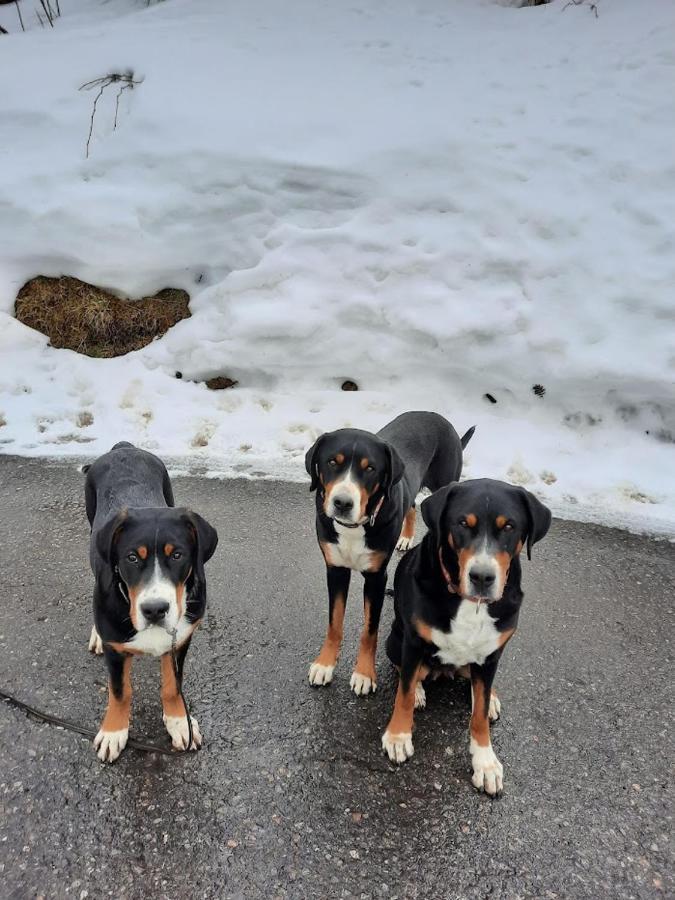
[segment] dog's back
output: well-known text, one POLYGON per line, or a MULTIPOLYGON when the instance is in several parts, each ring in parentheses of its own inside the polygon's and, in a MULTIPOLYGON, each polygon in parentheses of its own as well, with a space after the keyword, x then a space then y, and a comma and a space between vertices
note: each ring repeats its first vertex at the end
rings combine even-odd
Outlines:
POLYGON ((462 450, 473 435, 473 427, 460 439, 454 427, 441 414, 425 411, 412 411, 401 414, 377 433, 378 437, 394 446, 405 464, 405 478, 414 497, 422 487, 427 487, 433 492, 448 483, 459 479, 462 468, 462 450))
POLYGON ((173 507, 174 501, 170 480, 165 466, 158 457, 127 442, 119 442, 86 469, 85 498, 87 515, 92 531, 90 558, 94 568, 94 542, 96 532, 110 516, 124 508, 173 507))

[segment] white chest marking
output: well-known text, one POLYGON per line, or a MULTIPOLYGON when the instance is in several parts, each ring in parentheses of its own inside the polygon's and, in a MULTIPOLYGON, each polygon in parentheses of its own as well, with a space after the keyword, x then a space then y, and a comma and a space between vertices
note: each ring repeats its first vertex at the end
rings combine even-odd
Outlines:
MULTIPOLYGON (((172 646, 172 636, 165 628, 157 626, 150 626, 135 634, 131 641, 127 642, 126 646, 137 651, 154 656, 160 656, 170 651, 172 646)), ((194 624, 183 617, 178 621, 176 642, 179 646, 194 628, 194 624)))
POLYGON ((335 521, 334 526, 338 536, 337 544, 325 544, 332 565, 339 566, 362 572, 370 570, 373 565, 373 552, 365 545, 365 530, 363 526, 355 528, 346 528, 335 521))
POLYGON ((483 664, 486 658, 498 648, 501 634, 496 627, 495 620, 489 616, 486 604, 481 604, 477 610, 476 603, 463 599, 451 624, 451 633, 432 628, 431 637, 434 644, 439 648, 436 655, 440 662, 447 665, 462 666, 472 663, 483 664))

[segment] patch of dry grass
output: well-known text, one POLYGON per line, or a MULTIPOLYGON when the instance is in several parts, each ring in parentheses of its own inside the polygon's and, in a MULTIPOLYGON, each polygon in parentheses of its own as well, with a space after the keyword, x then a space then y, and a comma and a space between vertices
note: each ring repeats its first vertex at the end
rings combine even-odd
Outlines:
POLYGON ((28 326, 48 336, 52 345, 57 348, 67 348, 92 357, 111 357, 120 356, 143 347, 165 332, 179 321, 190 316, 188 293, 182 290, 167 287, 151 297, 134 300, 123 300, 103 289, 69 276, 54 278, 38 276, 25 284, 18 293, 15 305, 16 318, 28 326))

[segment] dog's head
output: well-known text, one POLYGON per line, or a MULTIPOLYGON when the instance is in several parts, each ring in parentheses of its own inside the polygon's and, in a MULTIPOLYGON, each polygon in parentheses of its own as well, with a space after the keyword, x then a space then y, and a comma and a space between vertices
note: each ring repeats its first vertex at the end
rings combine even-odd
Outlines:
POLYGON ((519 555, 525 544, 530 559, 532 545, 543 538, 549 530, 552 514, 535 496, 523 488, 490 479, 477 479, 448 485, 427 498, 421 505, 423 518, 442 553, 445 546, 449 546, 456 554, 458 565, 458 590, 463 598, 481 599, 489 602, 501 599, 507 579, 512 560, 519 555))
POLYGON ((311 477, 310 491, 320 488, 324 513, 339 523, 352 527, 365 524, 378 502, 375 497, 387 497, 391 489, 403 477, 404 465, 396 450, 389 444, 370 433, 354 429, 341 429, 321 436, 307 452, 305 461, 307 470, 311 477))
POLYGON ((215 551, 218 539, 216 530, 199 515, 188 510, 172 508, 150 509, 126 509, 110 519, 97 534, 95 546, 110 580, 119 582, 129 601, 131 623, 137 632, 152 627, 159 627, 171 632, 185 613, 188 595, 193 588, 204 581, 204 563, 209 560, 215 551))

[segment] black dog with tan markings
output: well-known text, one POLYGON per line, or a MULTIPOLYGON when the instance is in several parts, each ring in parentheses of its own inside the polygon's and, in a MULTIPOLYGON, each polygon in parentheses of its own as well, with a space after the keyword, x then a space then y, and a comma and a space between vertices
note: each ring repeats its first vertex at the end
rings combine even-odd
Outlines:
POLYGON ((522 599, 520 553, 525 544, 530 559, 532 545, 543 538, 550 528, 551 512, 527 490, 490 479, 477 479, 446 486, 422 502, 421 511, 429 530, 422 542, 402 559, 395 576, 395 618, 387 644, 388 656, 401 672, 393 713, 381 742, 391 761, 402 763, 413 755, 412 733, 414 709, 427 705, 423 682, 426 677, 456 671, 471 678, 472 694, 470 741, 474 787, 496 797, 503 789, 503 767, 491 746, 489 722, 498 718, 501 706, 492 686, 503 649, 516 630, 522 599))
POLYGON ((316 525, 318 540, 326 564, 329 601, 329 624, 323 647, 308 671, 311 685, 326 685, 331 682, 341 646, 345 609, 352 569, 364 575, 364 625, 350 686, 358 696, 377 690, 375 660, 379 623, 386 585, 388 562, 395 548, 407 550, 413 538, 415 526, 415 497, 423 486, 435 491, 450 481, 458 479, 462 469, 462 451, 473 434, 473 427, 460 439, 452 425, 440 415, 428 412, 407 412, 398 417, 376 434, 349 428, 322 435, 306 454, 306 468, 311 477, 310 491, 316 490, 316 525))
POLYGON ((95 577, 93 609, 95 625, 90 638, 90 650, 104 654, 109 674, 109 700, 107 710, 94 744, 100 760, 113 762, 127 745, 131 703, 131 663, 135 653, 160 657, 164 723, 176 749, 196 751, 203 741, 195 718, 188 721, 181 690, 184 661, 193 633, 204 615, 206 602, 204 563, 212 557, 218 542, 217 532, 200 516, 187 509, 175 508, 171 483, 165 466, 157 457, 122 441, 84 470, 87 474, 85 489, 86 512, 91 526, 90 561, 95 577))

